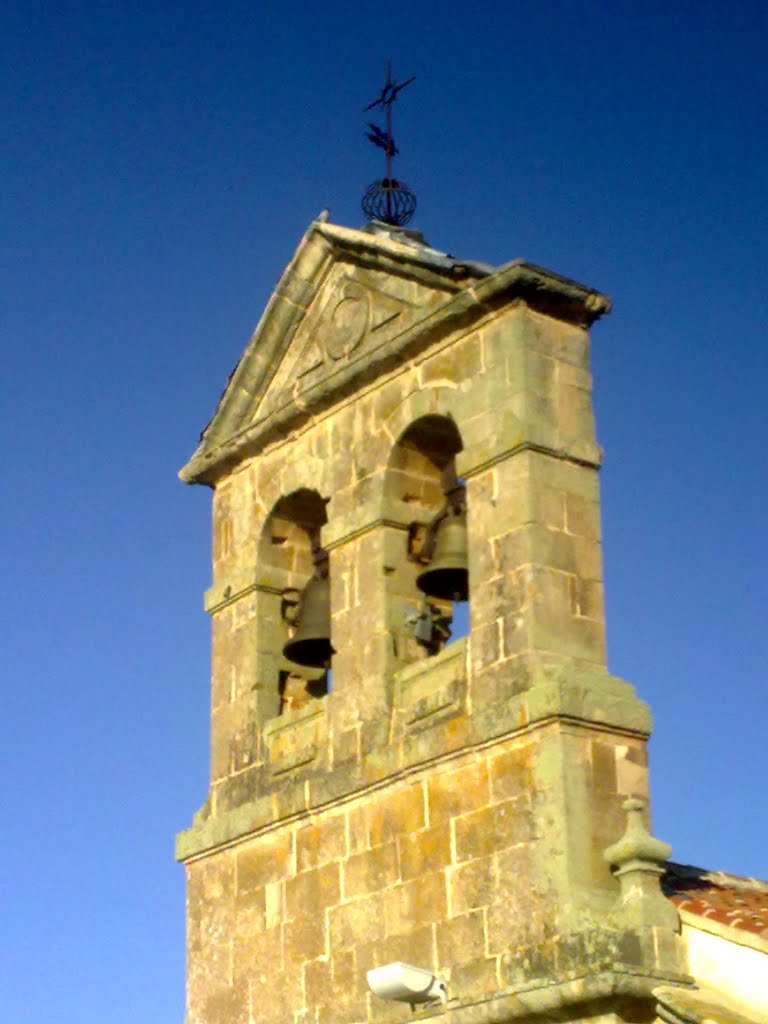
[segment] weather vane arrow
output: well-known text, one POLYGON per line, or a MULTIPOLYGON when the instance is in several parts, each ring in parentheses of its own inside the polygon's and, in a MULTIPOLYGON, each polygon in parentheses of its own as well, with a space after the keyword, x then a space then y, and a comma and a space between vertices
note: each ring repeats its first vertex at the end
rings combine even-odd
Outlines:
POLYGON ((370 130, 367 134, 368 139, 375 145, 385 150, 386 153, 393 156, 399 153, 393 138, 373 123, 368 122, 370 130))

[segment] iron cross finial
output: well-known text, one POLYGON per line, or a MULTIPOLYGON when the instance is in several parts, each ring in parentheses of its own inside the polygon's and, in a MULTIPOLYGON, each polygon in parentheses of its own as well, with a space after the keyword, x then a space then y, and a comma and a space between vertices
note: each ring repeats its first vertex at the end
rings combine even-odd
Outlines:
POLYGON ((373 122, 368 122, 367 138, 373 144, 384 151, 386 160, 385 179, 370 186, 363 200, 363 206, 365 213, 389 224, 402 226, 410 219, 415 209, 415 197, 403 183, 395 181, 392 176, 392 158, 399 153, 392 132, 392 106, 401 90, 415 80, 415 75, 400 83, 392 78, 390 61, 387 61, 386 80, 377 98, 362 109, 364 113, 378 107, 384 108, 387 128, 383 129, 373 122), (383 199, 383 206, 379 210, 379 199, 383 199))
POLYGON ((378 98, 362 109, 365 112, 379 105, 387 107, 397 98, 398 93, 408 85, 415 80, 415 75, 400 84, 392 80, 390 61, 387 61, 387 78, 378 98))
POLYGON ((415 75, 400 84, 392 79, 390 61, 387 61, 386 80, 377 98, 362 109, 364 113, 377 107, 383 107, 386 113, 386 130, 382 130, 379 126, 371 122, 367 123, 369 130, 367 137, 373 144, 384 150, 387 158, 386 178, 391 178, 391 157, 399 152, 392 136, 392 120, 391 107, 401 90, 415 80, 415 75))

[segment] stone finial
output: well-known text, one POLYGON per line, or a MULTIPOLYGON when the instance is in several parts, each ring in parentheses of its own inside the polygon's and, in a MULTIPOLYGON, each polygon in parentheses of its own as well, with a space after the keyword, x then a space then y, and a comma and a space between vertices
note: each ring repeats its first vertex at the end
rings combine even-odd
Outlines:
POLYGON ((644 802, 631 797, 621 805, 627 814, 627 826, 623 836, 604 851, 604 859, 612 868, 621 885, 620 916, 634 928, 651 927, 666 927, 678 930, 678 914, 673 904, 661 893, 660 878, 664 871, 663 863, 671 856, 671 847, 666 843, 653 837, 646 828, 643 818, 644 802))
MULTIPOLYGON (((604 855, 606 862, 616 870, 616 874, 620 875, 623 870, 629 869, 632 862, 642 862, 645 867, 659 866, 671 856, 672 850, 668 844, 652 836, 646 829, 643 818, 644 802, 636 798, 629 798, 621 805, 627 814, 627 825, 625 833, 620 839, 605 850, 604 855)), ((659 868, 659 873, 664 869, 659 868)))

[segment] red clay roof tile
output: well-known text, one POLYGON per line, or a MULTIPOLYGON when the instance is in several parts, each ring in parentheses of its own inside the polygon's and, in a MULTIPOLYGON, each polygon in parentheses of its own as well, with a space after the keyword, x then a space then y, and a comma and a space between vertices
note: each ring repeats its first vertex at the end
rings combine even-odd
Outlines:
POLYGON ((768 882, 752 878, 737 876, 669 862, 663 880, 664 891, 681 910, 757 935, 768 937, 768 882))

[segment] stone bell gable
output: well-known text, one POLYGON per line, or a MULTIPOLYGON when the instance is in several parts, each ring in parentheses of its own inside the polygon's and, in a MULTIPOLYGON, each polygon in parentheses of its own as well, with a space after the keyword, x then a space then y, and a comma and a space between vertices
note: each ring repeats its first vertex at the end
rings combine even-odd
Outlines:
POLYGON ((379 225, 353 231, 319 220, 309 225, 181 478, 213 487, 213 582, 204 599, 212 620, 211 782, 208 799, 176 846, 188 872, 189 967, 187 1024, 277 1021, 350 1022, 408 1018, 411 1011, 376 999, 364 983, 367 969, 398 959, 448 978, 448 1013, 468 1022, 553 1012, 573 1020, 604 1011, 608 995, 619 991, 645 1020, 653 979, 678 980, 673 911, 658 893, 660 849, 643 831, 650 713, 631 687, 606 672, 597 473, 600 461, 592 413, 588 329, 611 304, 597 292, 519 259, 496 269, 431 249, 418 234, 379 225), (460 493, 466 516, 469 635, 448 643, 453 602, 426 598, 419 588, 430 537, 451 494, 460 493), (322 564, 331 665, 303 668, 284 656, 298 629, 295 608, 322 564), (634 831, 622 846, 627 799, 634 831))

